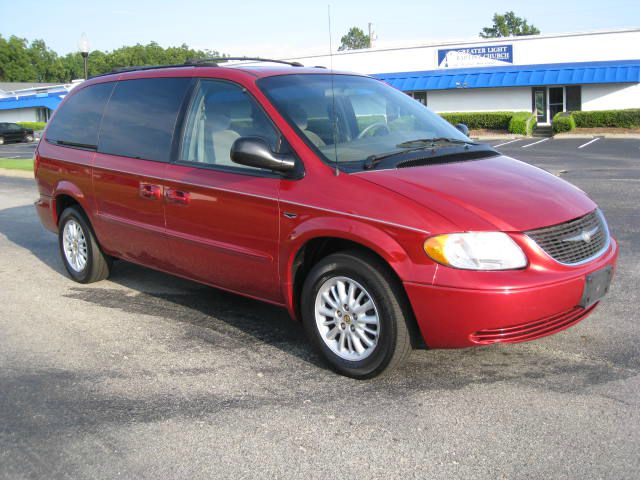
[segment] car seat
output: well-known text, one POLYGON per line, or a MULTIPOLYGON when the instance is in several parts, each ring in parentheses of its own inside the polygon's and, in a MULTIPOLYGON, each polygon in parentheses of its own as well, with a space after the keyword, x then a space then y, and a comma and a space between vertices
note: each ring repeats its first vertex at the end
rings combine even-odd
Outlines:
POLYGON ((303 108, 298 105, 290 105, 287 109, 290 116, 293 121, 298 127, 313 144, 318 147, 325 146, 326 144, 319 135, 308 129, 308 116, 306 112, 303 108))

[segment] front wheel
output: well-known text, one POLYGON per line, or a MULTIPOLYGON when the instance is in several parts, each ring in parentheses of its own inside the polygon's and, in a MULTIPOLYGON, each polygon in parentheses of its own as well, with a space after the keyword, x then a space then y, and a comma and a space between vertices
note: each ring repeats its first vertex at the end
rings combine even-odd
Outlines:
POLYGON ((92 283, 105 279, 110 275, 111 259, 101 251, 87 219, 82 211, 76 207, 69 207, 62 212, 59 223, 59 247, 62 259, 66 269, 73 280, 80 283, 92 283))
POLYGON ((30 134, 29 134, 24 137, 24 141, 27 143, 30 143, 34 141, 34 136, 30 134))
POLYGON ((301 309, 304 326, 311 343, 325 358, 333 369, 342 374, 359 379, 371 378, 401 365, 410 355, 411 349, 408 309, 397 280, 380 260, 374 256, 357 251, 351 251, 328 256, 315 265, 305 280, 301 300, 301 309))

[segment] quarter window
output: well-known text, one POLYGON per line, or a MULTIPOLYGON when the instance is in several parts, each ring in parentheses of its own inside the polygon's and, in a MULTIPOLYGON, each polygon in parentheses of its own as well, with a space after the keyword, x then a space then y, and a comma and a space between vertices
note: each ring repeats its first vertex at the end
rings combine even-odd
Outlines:
POLYGON ((92 85, 72 94, 58 109, 46 132, 46 139, 51 142, 61 142, 82 147, 95 148, 98 142, 98 131, 105 106, 115 84, 110 82, 92 85))
POLYGON ((259 137, 265 140, 274 152, 278 150, 279 135, 262 110, 243 88, 230 83, 212 80, 202 80, 192 102, 185 125, 180 160, 204 165, 234 167, 250 170, 262 171, 259 169, 242 166, 231 161, 230 152, 231 148, 236 139, 246 136, 259 137))
POLYGON ((178 115, 191 81, 191 78, 154 78, 119 81, 106 107, 99 138, 98 151, 109 154, 166 162, 170 160, 173 136, 178 115))

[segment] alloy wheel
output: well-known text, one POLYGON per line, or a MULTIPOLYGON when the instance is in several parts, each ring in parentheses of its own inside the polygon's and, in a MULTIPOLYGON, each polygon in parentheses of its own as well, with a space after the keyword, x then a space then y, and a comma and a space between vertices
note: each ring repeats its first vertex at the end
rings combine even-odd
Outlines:
POLYGON ((367 290, 359 283, 352 279, 342 276, 337 276, 326 280, 317 292, 315 304, 315 317, 317 329, 325 345, 334 353, 343 359, 351 361, 359 361, 365 359, 375 351, 380 334, 380 318, 374 300, 367 290))
POLYGON ((78 273, 83 271, 87 265, 88 253, 87 241, 84 233, 79 223, 73 219, 71 219, 64 225, 63 238, 63 248, 66 260, 71 268, 78 273))

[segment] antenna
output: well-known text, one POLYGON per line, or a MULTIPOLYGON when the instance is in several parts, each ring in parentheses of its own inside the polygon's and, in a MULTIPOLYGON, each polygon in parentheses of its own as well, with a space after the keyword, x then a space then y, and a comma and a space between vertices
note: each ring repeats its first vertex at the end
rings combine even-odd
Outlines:
POLYGON ((333 63, 332 56, 333 58, 331 21, 331 6, 327 4, 328 10, 328 19, 329 41, 330 70, 332 105, 332 132, 334 148, 335 164, 335 176, 339 176, 338 156, 337 147, 337 121, 335 99, 334 80, 333 63))

